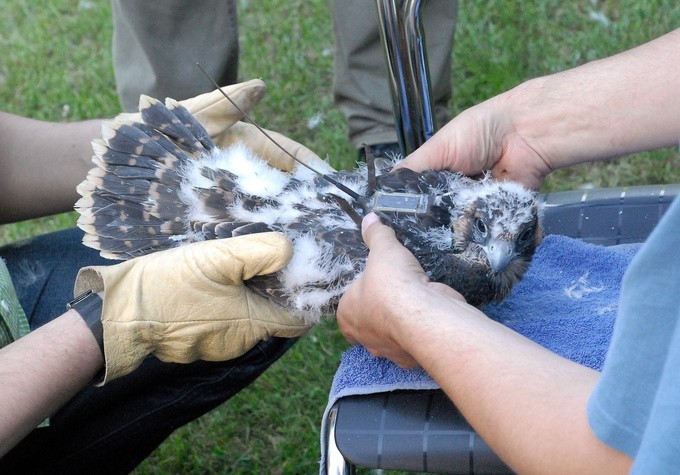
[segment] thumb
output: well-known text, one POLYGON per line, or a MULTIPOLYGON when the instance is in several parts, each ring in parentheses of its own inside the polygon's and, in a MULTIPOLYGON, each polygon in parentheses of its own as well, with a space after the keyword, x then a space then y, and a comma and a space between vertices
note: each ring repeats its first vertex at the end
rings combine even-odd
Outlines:
POLYGON ((430 157, 425 149, 423 149, 424 145, 414 151, 394 167, 395 170, 399 168, 408 168, 417 172, 422 172, 432 170, 433 168, 430 162, 430 157))
POLYGON ((185 252, 184 257, 190 269, 201 274, 214 282, 229 285, 237 284, 244 280, 250 279, 255 276, 275 273, 287 265, 292 257, 293 250, 291 241, 283 234, 275 232, 268 232, 241 236, 224 239, 210 240, 189 244, 178 249, 185 252))
POLYGON ((394 230, 388 226, 384 225, 376 213, 372 212, 367 214, 362 221, 362 237, 366 245, 371 249, 382 244, 393 243, 398 243, 394 230))
POLYGON ((221 91, 217 89, 179 102, 193 115, 203 124, 211 121, 218 120, 226 116, 233 116, 233 120, 240 120, 243 115, 238 109, 239 108, 247 112, 251 111, 257 103, 261 101, 266 92, 266 85, 262 80, 256 79, 221 87, 221 91), (225 98, 223 93, 238 105, 238 108, 225 98))
POLYGON ((381 262, 411 270, 428 282, 428 280, 422 267, 414 255, 397 239, 395 231, 389 226, 382 224, 379 217, 376 213, 371 212, 362 220, 362 236, 365 243, 368 247, 370 251, 369 256, 369 262, 374 255, 374 262, 381 262))
POLYGON ((472 127, 470 119, 461 118, 464 114, 460 114, 442 128, 394 168, 406 167, 418 172, 447 170, 460 172, 469 175, 476 175, 484 169, 486 163, 485 158, 489 151, 485 139, 486 135, 481 136, 475 127, 472 127))
POLYGON ((442 170, 447 168, 447 158, 451 153, 449 141, 447 137, 440 131, 411 153, 401 162, 395 166, 395 169, 405 167, 417 172, 421 172, 433 170, 442 170))

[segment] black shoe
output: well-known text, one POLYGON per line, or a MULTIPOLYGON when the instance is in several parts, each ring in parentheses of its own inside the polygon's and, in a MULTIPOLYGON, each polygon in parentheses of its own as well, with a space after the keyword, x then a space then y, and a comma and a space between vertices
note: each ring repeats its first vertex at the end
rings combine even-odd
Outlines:
MULTIPOLYGON (((384 157, 392 158, 395 155, 403 156, 404 155, 398 143, 382 143, 380 144, 371 145, 367 146, 375 158, 384 157)), ((359 162, 365 162, 366 158, 366 152, 364 146, 358 150, 358 158, 359 162)))

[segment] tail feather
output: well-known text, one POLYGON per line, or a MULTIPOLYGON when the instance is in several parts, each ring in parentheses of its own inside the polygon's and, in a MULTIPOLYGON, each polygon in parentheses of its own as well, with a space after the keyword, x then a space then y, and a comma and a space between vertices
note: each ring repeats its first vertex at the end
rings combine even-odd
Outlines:
POLYGON ((102 137, 107 147, 115 151, 130 155, 134 155, 147 156, 161 161, 168 154, 168 150, 163 147, 158 141, 153 139, 143 130, 135 124, 116 122, 109 123, 104 123, 102 127, 102 137))
POLYGON ((150 156, 139 155, 122 152, 111 149, 107 145, 102 139, 94 139, 92 143, 94 154, 93 161, 100 167, 100 163, 115 166, 133 166, 139 168, 143 168, 156 170, 162 167, 163 163, 150 156))
POLYGON ((234 236, 234 230, 238 229, 247 224, 243 222, 223 222, 217 224, 214 228, 213 233, 216 238, 226 238, 234 236))
MULTIPOLYGON (((181 201, 176 199, 176 194, 168 193, 167 197, 174 196, 176 200, 163 199, 147 205, 147 209, 151 214, 156 216, 167 222, 177 221, 178 222, 182 220, 186 211, 186 205, 181 201)), ((154 194, 150 193, 150 197, 154 194)))
MULTIPOLYGON (((205 140, 207 133, 203 127, 196 121, 184 107, 175 102, 173 107, 174 111, 170 109, 161 102, 148 96, 140 96, 139 108, 142 118, 146 124, 148 124, 172 139, 179 145, 185 148, 191 152, 201 152, 206 148, 201 141, 201 139, 195 135, 195 131, 205 140), (186 119, 190 118, 186 125, 179 117, 186 119)), ((211 139, 210 141, 210 148, 215 147, 211 139)))
POLYGON ((167 223, 167 222, 156 217, 134 206, 122 205, 118 203, 111 203, 100 208, 93 212, 83 215, 83 219, 79 222, 83 226, 89 226, 98 233, 101 231, 102 235, 111 235, 105 231, 108 226, 125 226, 146 228, 151 227, 159 228, 167 223))
POLYGON ((151 183, 147 180, 139 179, 130 179, 124 180, 114 174, 108 173, 106 169, 97 167, 92 169, 88 174, 86 180, 90 182, 94 188, 94 192, 103 196, 109 195, 130 200, 138 200, 143 199, 148 195, 151 183))
POLYGON ((222 187, 216 187, 212 188, 206 188, 198 190, 197 194, 199 199, 202 204, 202 211, 207 215, 216 220, 228 220, 232 218, 227 211, 227 207, 226 204, 233 202, 237 194, 229 190, 222 187))
POLYGON ((231 236, 235 237, 236 236, 270 232, 278 229, 271 227, 271 226, 261 222, 254 223, 248 223, 241 226, 235 227, 231 232, 231 236))
MULTIPOLYGON (((234 236, 239 235, 239 231, 252 223, 238 222, 226 222, 228 221, 219 222, 215 221, 207 222, 196 221, 191 224, 195 232, 203 234, 206 240, 211 239, 218 239, 234 237, 234 236)), ((255 231, 259 233, 263 231, 255 231)), ((269 232, 271 229, 267 229, 269 232)))
POLYGON ((152 169, 141 167, 125 165, 112 165, 104 164, 100 167, 109 174, 115 175, 117 177, 122 180, 146 180, 144 181, 153 180, 156 176, 156 171, 152 169))
POLYGON ((209 149, 215 148, 215 145, 211 138, 205 129, 185 107, 173 99, 168 98, 166 101, 166 106, 196 138, 197 138, 204 148, 209 149))
POLYGON ((146 134, 150 140, 167 152, 162 156, 158 157, 161 162, 168 166, 174 166, 178 161, 181 163, 186 163, 193 159, 196 159, 200 155, 183 149, 167 137, 150 125, 143 123, 135 123, 135 127, 146 134))
POLYGON ((166 236, 162 236, 143 241, 144 245, 140 247, 140 242, 134 242, 130 240, 123 240, 91 235, 85 235, 83 239, 83 244, 90 247, 100 250, 101 256, 110 259, 125 260, 162 250, 168 249, 177 245, 177 242, 166 236))

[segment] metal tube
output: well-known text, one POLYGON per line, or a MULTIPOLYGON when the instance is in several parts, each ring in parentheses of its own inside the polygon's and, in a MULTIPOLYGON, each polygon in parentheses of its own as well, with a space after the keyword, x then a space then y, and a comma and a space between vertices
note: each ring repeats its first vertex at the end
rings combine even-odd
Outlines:
POLYGON ((409 154, 421 145, 434 134, 435 124, 430 89, 429 73, 425 47, 425 37, 420 18, 421 0, 376 0, 380 25, 381 36, 387 62, 388 74, 393 103, 397 135, 403 152, 409 154))
POLYGON ((338 409, 335 405, 329 411, 326 424, 326 463, 325 469, 327 475, 351 475, 355 473, 354 467, 346 460, 338 448, 336 444, 335 428, 337 421, 337 413, 338 409))

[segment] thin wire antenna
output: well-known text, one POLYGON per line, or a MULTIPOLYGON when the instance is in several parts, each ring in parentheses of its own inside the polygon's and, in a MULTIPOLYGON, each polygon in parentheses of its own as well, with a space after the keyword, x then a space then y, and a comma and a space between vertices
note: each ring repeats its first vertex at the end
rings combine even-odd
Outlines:
POLYGON ((288 156, 298 163, 315 173, 353 198, 358 201, 363 202, 363 197, 348 187, 325 174, 315 169, 306 163, 296 157, 279 144, 267 131, 260 126, 224 92, 220 86, 216 82, 199 63, 195 63, 203 73, 220 92, 238 111, 268 139, 280 149, 288 156))

